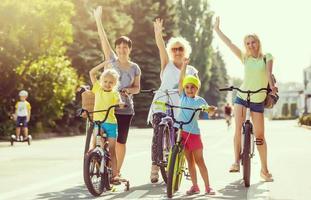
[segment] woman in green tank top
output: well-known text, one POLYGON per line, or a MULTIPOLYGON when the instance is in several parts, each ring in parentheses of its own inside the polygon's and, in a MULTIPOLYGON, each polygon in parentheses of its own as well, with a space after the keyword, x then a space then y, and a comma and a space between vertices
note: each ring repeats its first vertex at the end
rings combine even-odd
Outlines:
MULTIPOLYGON (((271 77, 273 64, 272 55, 270 54, 263 55, 259 38, 255 34, 251 35, 246 35, 244 39, 245 53, 244 53, 234 44, 231 41, 219 28, 219 17, 217 17, 214 26, 215 31, 220 38, 241 61, 244 66, 244 78, 243 83, 240 88, 243 90, 255 90, 266 87, 269 82, 272 90, 272 94, 275 94, 277 90, 271 77), (266 65, 264 59, 264 57, 266 57, 266 65)), ((264 141, 263 145, 258 145, 257 148, 259 152, 261 163, 261 177, 266 181, 273 181, 272 174, 269 172, 267 162, 267 146, 264 133, 264 100, 267 94, 263 93, 259 93, 251 96, 251 103, 250 107, 252 120, 254 125, 254 133, 256 138, 264 141)), ((239 172, 240 166, 241 136, 242 128, 242 124, 245 119, 246 111, 245 107, 246 97, 244 94, 238 93, 234 104, 235 126, 234 144, 235 160, 229 171, 232 172, 239 172)))

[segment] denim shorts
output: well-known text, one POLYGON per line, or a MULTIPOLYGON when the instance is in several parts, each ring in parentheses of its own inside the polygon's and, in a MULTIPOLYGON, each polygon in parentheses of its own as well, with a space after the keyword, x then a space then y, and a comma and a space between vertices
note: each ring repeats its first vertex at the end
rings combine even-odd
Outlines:
MULTIPOLYGON (((101 125, 101 129, 102 129, 104 133, 106 133, 108 138, 112 138, 116 139, 117 137, 117 124, 109 123, 102 123, 101 125)), ((97 125, 93 128, 97 129, 98 127, 97 125)))
POLYGON ((254 112, 263 113, 264 111, 264 102, 258 103, 254 103, 250 102, 250 106, 247 105, 247 101, 244 100, 238 97, 236 97, 234 101, 235 104, 237 104, 241 105, 245 107, 249 107, 252 112, 254 112))
POLYGON ((25 116, 18 116, 16 122, 16 127, 27 127, 28 125, 27 121, 27 117, 25 116))

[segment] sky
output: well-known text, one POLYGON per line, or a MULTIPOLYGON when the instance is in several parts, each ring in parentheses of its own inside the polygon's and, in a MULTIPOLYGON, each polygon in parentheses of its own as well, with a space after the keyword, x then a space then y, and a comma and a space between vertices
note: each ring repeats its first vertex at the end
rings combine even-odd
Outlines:
MULTIPOLYGON (((303 83, 303 69, 311 65, 311 0, 220 0, 209 0, 211 10, 215 12, 214 16, 220 16, 220 28, 231 40, 235 44, 244 52, 243 39, 245 35, 254 33, 258 35, 262 44, 262 49, 264 53, 270 53, 274 56, 273 71, 277 80, 283 83, 288 82, 294 82, 303 83)), ((243 66, 238 59, 220 39, 214 31, 213 46, 219 49, 225 62, 228 73, 231 77, 243 78, 243 66)))

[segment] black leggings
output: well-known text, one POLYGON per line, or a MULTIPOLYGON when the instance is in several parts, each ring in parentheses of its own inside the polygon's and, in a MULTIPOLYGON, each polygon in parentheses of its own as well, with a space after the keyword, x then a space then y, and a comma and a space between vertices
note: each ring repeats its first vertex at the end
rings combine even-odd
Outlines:
POLYGON ((130 126, 133 115, 129 115, 115 114, 117 120, 118 128, 118 133, 117 142, 122 144, 126 144, 127 139, 129 130, 129 126, 130 126))

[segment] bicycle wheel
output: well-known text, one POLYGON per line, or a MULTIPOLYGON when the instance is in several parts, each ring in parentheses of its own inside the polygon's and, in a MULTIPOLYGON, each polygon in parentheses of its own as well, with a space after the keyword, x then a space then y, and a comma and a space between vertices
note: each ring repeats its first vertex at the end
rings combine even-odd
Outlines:
POLYGON ((84 181, 89 192, 94 196, 98 196, 103 193, 104 189, 104 185, 103 178, 100 172, 101 161, 101 157, 98 152, 93 152, 89 154, 88 153, 85 157, 84 168, 84 174, 83 172, 84 177, 84 181))
POLYGON ((94 125, 87 120, 86 125, 86 139, 84 153, 84 157, 86 154, 89 150, 91 138, 93 133, 94 125))
POLYGON ((170 137, 171 135, 168 125, 160 125, 158 131, 157 147, 157 151, 158 165, 160 169, 162 177, 165 183, 167 183, 167 167, 169 154, 170 150, 174 144, 173 143, 174 139, 170 137))
POLYGON ((251 142, 251 124, 249 123, 245 123, 244 128, 243 134, 244 138, 243 150, 242 155, 243 175, 244 183, 245 187, 249 187, 250 186, 250 182, 251 164, 250 152, 251 142))
POLYGON ((183 152, 180 151, 180 148, 182 148, 178 145, 174 145, 171 152, 169 159, 168 168, 167 189, 167 196, 168 198, 172 198, 173 194, 174 193, 178 190, 181 182, 183 170, 184 157, 183 152))

